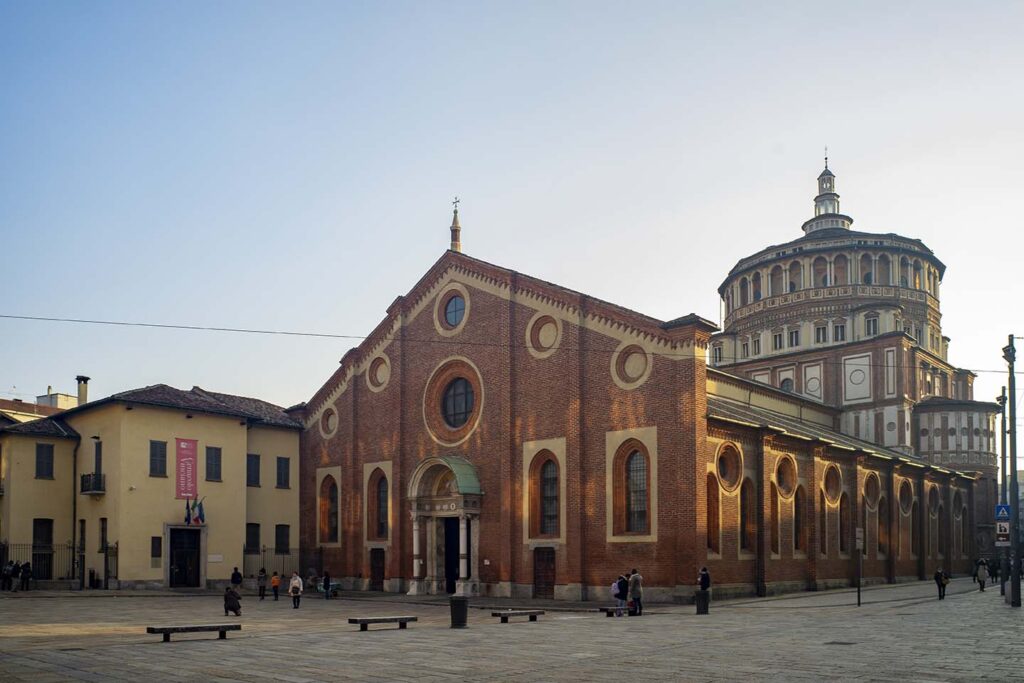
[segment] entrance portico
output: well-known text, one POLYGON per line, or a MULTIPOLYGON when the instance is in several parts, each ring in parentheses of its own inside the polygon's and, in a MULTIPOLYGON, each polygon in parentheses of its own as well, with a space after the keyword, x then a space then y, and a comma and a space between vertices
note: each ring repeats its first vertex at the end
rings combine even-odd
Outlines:
POLYGON ((475 467, 464 457, 453 455, 425 459, 411 476, 409 493, 413 540, 413 564, 409 595, 453 593, 462 596, 479 595, 478 551, 479 547, 479 517, 481 508, 482 492, 475 467))

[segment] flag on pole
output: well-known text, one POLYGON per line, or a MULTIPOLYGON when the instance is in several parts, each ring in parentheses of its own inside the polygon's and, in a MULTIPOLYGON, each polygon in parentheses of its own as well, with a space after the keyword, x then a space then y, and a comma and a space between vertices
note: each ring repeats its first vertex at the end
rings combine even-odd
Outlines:
POLYGON ((192 520, 190 503, 188 498, 186 498, 185 513, 186 511, 185 518, 185 522, 184 520, 185 525, 191 525, 191 520, 192 520))
POLYGON ((205 514, 203 504, 204 498, 199 500, 198 505, 198 510, 196 515, 196 519, 197 523, 201 524, 205 524, 205 514))

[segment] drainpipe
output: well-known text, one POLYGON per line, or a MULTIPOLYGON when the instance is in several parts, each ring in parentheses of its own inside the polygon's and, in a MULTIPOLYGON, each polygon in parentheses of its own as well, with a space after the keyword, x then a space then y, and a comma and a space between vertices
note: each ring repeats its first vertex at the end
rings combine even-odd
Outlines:
POLYGON ((77 436, 73 452, 72 500, 72 546, 71 550, 73 559, 73 566, 78 563, 79 583, 79 589, 84 589, 84 568, 80 562, 85 556, 79 554, 77 546, 77 508, 78 492, 77 488, 78 480, 77 455, 81 441, 81 437, 77 436))

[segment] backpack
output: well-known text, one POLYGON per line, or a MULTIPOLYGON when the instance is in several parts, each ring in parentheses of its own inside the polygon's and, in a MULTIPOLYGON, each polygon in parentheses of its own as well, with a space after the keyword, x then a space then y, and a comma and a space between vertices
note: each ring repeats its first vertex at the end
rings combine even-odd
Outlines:
POLYGON ((619 598, 619 592, 618 581, 616 581, 611 584, 611 594, 613 598, 619 598))

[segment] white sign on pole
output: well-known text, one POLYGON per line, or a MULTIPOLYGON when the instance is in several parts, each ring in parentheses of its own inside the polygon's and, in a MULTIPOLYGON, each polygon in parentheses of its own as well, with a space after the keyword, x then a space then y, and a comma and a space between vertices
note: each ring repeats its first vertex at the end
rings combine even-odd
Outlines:
POLYGON ((856 530, 855 541, 856 549, 862 550, 864 546, 864 529, 859 527, 856 530))

